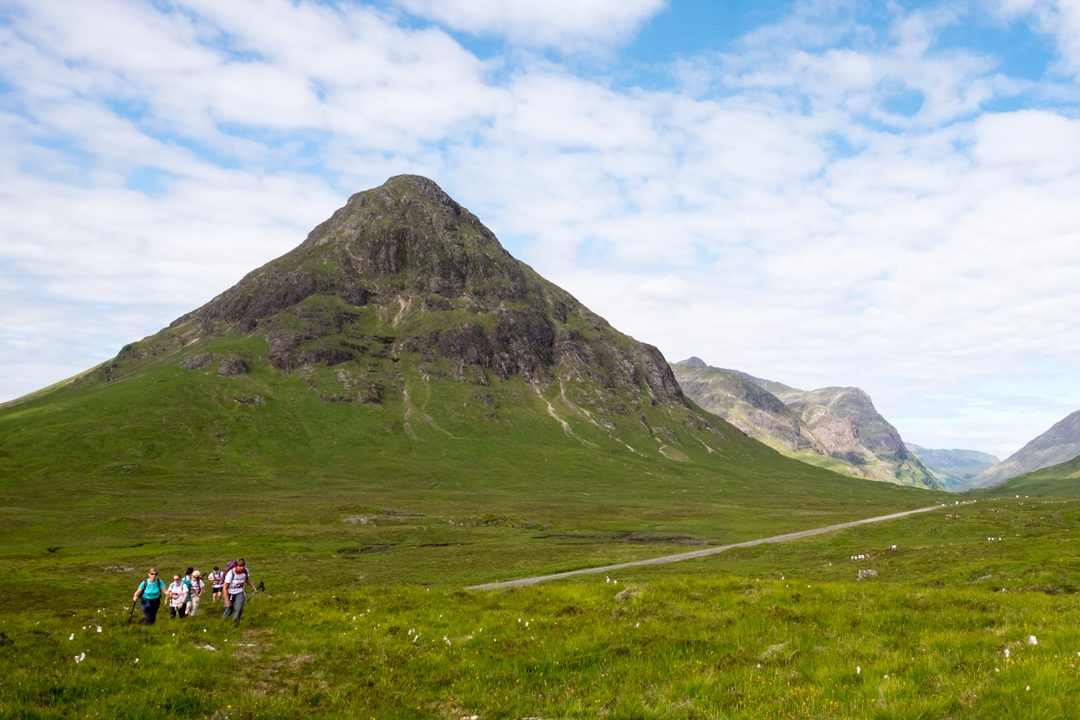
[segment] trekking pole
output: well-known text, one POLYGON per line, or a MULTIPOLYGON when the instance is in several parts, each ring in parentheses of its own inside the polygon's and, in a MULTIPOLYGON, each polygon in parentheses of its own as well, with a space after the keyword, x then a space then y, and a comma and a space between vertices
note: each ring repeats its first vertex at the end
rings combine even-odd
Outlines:
POLYGON ((133 600, 129 614, 129 618, 126 625, 130 625, 132 620, 134 610, 137 600, 133 600))

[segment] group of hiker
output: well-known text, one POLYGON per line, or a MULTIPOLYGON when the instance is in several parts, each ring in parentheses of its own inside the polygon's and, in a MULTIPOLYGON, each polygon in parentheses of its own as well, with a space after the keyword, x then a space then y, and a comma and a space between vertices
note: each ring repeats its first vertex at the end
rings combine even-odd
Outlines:
MULTIPOLYGON (((140 583, 133 597, 133 604, 139 600, 144 617, 143 625, 153 625, 163 600, 168 602, 170 618, 183 618, 196 615, 206 585, 200 571, 189 567, 184 575, 173 574, 172 583, 167 585, 159 575, 157 568, 150 568, 146 579, 140 583)), ((252 592, 257 592, 257 588, 252 582, 244 558, 229 562, 225 571, 221 571, 216 565, 208 575, 211 591, 211 602, 216 603, 220 597, 224 602, 223 619, 232 619, 238 625, 247 599, 245 587, 250 587, 252 592)))

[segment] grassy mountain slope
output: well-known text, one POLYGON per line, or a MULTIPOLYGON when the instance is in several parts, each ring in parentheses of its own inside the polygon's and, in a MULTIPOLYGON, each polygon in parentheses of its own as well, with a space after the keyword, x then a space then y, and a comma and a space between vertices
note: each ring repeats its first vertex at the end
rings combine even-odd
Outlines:
POLYGON ((1080 456, 1063 463, 1040 469, 1011 479, 981 491, 990 494, 1008 496, 1018 494, 1036 496, 1074 496, 1080 492, 1080 456))
POLYGON ((1031 441, 1018 451, 997 465, 983 472, 971 479, 971 487, 991 487, 1012 478, 1068 461, 1080 456, 1080 410, 1071 414, 1031 441))

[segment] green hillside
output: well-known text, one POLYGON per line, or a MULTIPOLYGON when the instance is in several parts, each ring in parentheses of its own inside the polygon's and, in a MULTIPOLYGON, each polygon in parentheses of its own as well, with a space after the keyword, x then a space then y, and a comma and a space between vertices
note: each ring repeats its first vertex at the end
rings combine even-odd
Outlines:
POLYGON ((1020 494, 1035 496, 1074 496, 1080 493, 1080 456, 1063 463, 1031 472, 1025 475, 1011 479, 997 486, 981 491, 975 494, 1001 495, 1020 494))

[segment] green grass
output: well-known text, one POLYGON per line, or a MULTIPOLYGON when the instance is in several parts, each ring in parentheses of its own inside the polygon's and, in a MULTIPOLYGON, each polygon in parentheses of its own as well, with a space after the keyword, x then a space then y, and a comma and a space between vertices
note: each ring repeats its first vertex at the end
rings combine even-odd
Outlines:
MULTIPOLYGON (((1071 531, 1080 499, 1049 503, 985 502, 782 545, 741 549, 684 564, 637 569, 508 591, 468 592, 460 588, 474 573, 444 557, 442 578, 427 587, 358 577, 381 560, 378 554, 321 560, 258 547, 246 555, 271 592, 253 596, 240 629, 221 622, 209 601, 200 615, 183 621, 162 619, 152 629, 127 624, 129 595, 143 569, 64 564, 64 550, 33 562, 4 560, 10 587, 44 582, 51 592, 16 603, 7 595, 0 625, 0 654, 7 670, 0 706, 4 717, 181 717, 624 718, 774 717, 887 718, 1070 718, 1080 686, 1080 652, 1074 563, 1058 563, 1038 587, 1029 585, 1032 566, 1077 554, 1071 531), (997 567, 996 583, 971 577, 984 564, 997 567), (988 544, 983 532, 994 525, 1011 539, 988 544), (870 581, 855 580, 858 567, 874 567, 880 574, 870 581), (872 549, 870 561, 850 562, 851 548, 872 549), (877 549, 890 539, 898 550, 877 549)), ((400 569, 417 567, 420 553, 390 552, 400 569)))
POLYGON ((412 718, 1069 717, 1078 685, 1077 529, 1080 501, 1070 497, 981 499, 880 525, 858 526, 800 541, 738 549, 703 559, 504 591, 465 591, 470 585, 640 559, 828 525, 956 499, 951 496, 844 477, 790 460, 722 425, 710 430, 693 409, 680 410, 570 382, 541 396, 520 380, 467 384, 451 379, 452 368, 406 353, 344 368, 395 390, 376 403, 326 403, 318 397, 342 382, 334 369, 283 374, 267 366, 263 341, 227 336, 201 347, 180 328, 130 351, 144 355, 90 378, 0 409, 0 620, 0 717, 412 718), (201 616, 144 628, 128 624, 131 594, 151 564, 171 572, 193 565, 205 571, 241 555, 270 590, 252 599, 240 629, 220 622, 208 601, 201 616), (215 364, 183 371, 177 358, 195 352, 248 359, 248 375, 218 377, 215 364), (608 424, 591 422, 571 407, 589 392, 611 409, 608 424), (875 569, 877 577, 858 582, 858 569, 875 569))

